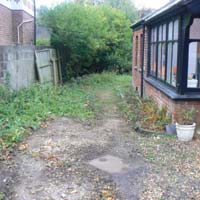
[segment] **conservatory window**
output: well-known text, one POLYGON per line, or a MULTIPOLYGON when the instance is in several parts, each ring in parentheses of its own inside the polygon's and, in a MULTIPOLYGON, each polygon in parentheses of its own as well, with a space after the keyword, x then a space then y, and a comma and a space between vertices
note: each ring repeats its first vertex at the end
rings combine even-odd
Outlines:
POLYGON ((157 42, 157 28, 153 28, 155 29, 152 29, 151 36, 151 65, 150 74, 154 76, 156 76, 156 56, 157 50, 156 52, 157 42))
POLYGON ((179 20, 175 20, 165 24, 163 24, 152 29, 151 32, 151 52, 150 56, 151 54, 150 60, 151 58, 150 67, 150 75, 151 75, 156 78, 173 86, 176 87, 177 71, 178 44, 179 28, 179 20))
POLYGON ((168 26, 168 31, 167 48, 167 53, 168 51, 167 58, 167 75, 166 79, 167 83, 175 87, 176 86, 177 72, 177 66, 178 48, 178 37, 179 21, 177 20, 173 22, 170 22, 168 26))
POLYGON ((166 51, 166 23, 165 25, 161 25, 159 28, 159 33, 158 50, 158 78, 162 80, 165 80, 165 76, 166 70, 165 61, 166 55, 165 57, 166 51))
POLYGON ((190 88, 200 88, 200 20, 199 18, 195 18, 193 21, 193 23, 190 27, 190 31, 189 46, 188 65, 187 87, 190 88))

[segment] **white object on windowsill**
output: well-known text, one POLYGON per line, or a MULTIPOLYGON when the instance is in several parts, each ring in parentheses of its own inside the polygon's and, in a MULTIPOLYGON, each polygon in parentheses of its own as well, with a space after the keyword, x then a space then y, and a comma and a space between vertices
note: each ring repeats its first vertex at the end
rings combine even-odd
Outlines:
POLYGON ((197 88, 198 80, 196 79, 195 79, 188 80, 188 84, 187 82, 188 88, 197 88))

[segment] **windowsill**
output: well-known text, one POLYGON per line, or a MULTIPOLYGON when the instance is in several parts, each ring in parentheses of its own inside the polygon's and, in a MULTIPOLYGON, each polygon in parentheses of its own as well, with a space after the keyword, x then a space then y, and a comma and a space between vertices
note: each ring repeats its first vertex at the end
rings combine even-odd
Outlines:
POLYGON ((171 88, 157 80, 151 77, 147 77, 146 76, 145 81, 150 84, 163 93, 171 99, 174 100, 191 100, 189 101, 196 100, 200 100, 200 92, 197 94, 186 94, 182 95, 178 94, 171 88))

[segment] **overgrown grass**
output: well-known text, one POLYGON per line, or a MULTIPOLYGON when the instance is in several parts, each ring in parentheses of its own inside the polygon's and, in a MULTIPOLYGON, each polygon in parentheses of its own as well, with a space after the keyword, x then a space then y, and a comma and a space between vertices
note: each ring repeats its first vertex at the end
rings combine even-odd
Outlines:
POLYGON ((41 85, 37 84, 27 89, 24 89, 18 92, 12 93, 9 92, 8 88, 2 87, 0 89, 0 148, 9 146, 21 140, 26 130, 38 128, 43 121, 53 117, 64 116, 78 118, 84 120, 94 118, 99 111, 100 107, 98 100, 96 97, 96 91, 105 87, 115 88, 118 85, 130 84, 131 77, 127 75, 119 76, 113 73, 104 73, 100 74, 95 74, 76 79, 63 86, 41 85))
POLYGON ((151 98, 147 98, 141 99, 138 94, 133 89, 131 85, 124 87, 119 87, 117 90, 118 96, 120 96, 122 101, 119 102, 119 108, 120 110, 127 119, 135 128, 138 126, 144 129, 146 129, 153 133, 154 132, 164 132, 165 128, 165 125, 170 123, 171 121, 171 116, 167 114, 167 109, 166 107, 158 108, 157 104, 151 98))

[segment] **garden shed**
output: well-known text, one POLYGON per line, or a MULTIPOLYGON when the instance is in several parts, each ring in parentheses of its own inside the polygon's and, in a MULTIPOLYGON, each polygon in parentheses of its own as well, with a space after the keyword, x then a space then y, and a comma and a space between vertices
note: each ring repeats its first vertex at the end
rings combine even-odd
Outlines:
MULTIPOLYGON (((133 30, 133 62, 132 66, 133 78, 133 84, 135 88, 140 94, 142 96, 150 96, 156 101, 159 106, 167 106, 168 110, 172 115, 174 121, 178 120, 183 110, 194 108, 198 111, 200 111, 200 0, 176 0, 169 3, 160 9, 150 14, 134 24, 130 25, 133 30)), ((197 112, 196 120, 200 126, 200 112, 197 112)))

